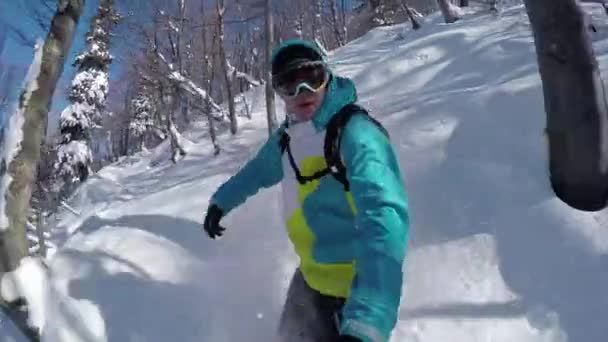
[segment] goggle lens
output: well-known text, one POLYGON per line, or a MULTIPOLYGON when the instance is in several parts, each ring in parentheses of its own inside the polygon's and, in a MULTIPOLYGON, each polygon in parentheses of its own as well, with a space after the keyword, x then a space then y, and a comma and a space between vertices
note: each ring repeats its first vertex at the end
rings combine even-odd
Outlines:
POLYGON ((303 67, 278 75, 274 81, 274 86, 277 92, 290 97, 297 96, 303 89, 307 89, 313 92, 315 92, 324 87, 329 77, 327 70, 323 65, 312 65, 303 67))

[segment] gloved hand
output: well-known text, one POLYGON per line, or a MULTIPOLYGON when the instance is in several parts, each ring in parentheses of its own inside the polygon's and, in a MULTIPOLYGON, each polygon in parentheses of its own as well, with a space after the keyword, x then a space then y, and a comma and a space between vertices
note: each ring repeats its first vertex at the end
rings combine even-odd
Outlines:
POLYGON ((226 228, 220 225, 220 221, 224 214, 223 210, 213 203, 208 209, 205 217, 204 224, 204 228, 210 238, 214 239, 217 237, 221 237, 226 228))
POLYGON ((358 338, 346 335, 341 335, 338 339, 338 341, 336 342, 363 342, 358 338))

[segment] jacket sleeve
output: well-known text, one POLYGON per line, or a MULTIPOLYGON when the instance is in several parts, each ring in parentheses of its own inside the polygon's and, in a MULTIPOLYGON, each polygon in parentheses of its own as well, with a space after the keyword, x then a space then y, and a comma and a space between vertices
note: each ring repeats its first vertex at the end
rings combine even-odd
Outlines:
POLYGON ((345 305, 340 330, 341 334, 357 337, 366 342, 387 342, 397 321, 403 281, 403 267, 409 231, 409 218, 407 200, 397 158, 389 140, 377 126, 362 115, 355 115, 349 122, 344 130, 340 150, 347 172, 351 193, 356 209, 357 240, 355 244, 355 277, 351 287, 351 293, 345 305))
POLYGON ((271 187, 279 182, 283 178, 283 174, 279 144, 279 129, 270 136, 264 144, 257 152, 255 156, 251 159, 234 175, 221 185, 213 195, 210 202, 220 207, 223 211, 227 213, 242 204, 250 197, 256 194, 260 189, 271 187))

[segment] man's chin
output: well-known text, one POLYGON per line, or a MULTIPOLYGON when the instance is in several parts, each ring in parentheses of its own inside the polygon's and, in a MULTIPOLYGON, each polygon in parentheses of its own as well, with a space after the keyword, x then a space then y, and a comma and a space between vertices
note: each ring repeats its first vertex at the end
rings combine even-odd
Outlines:
POLYGON ((296 118, 300 121, 307 121, 313 118, 314 116, 314 111, 303 111, 295 114, 296 118))

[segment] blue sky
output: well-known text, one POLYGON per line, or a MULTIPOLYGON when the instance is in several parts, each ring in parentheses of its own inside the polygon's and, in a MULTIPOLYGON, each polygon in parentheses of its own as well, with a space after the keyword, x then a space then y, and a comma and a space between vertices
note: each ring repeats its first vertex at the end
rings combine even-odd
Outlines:
MULTIPOLYGON (((58 113, 68 105, 66 94, 67 89, 75 73, 75 69, 72 65, 74 58, 84 47, 84 38, 89 26, 90 19, 95 13, 98 1, 94 0, 87 1, 85 10, 79 22, 70 52, 65 64, 63 73, 59 82, 53 100, 49 120, 58 120, 58 113)), ((0 23, 7 23, 21 29, 32 37, 39 37, 45 40, 47 32, 43 32, 34 21, 26 16, 23 12, 23 4, 32 0, 0 0, 0 23)), ((3 52, 1 58, 5 63, 18 65, 24 73, 31 62, 33 57, 33 48, 21 45, 10 33, 3 52)), ((15 85, 16 95, 19 92, 24 74, 20 74, 17 82, 15 85)), ((4 116, 1 112, 2 118, 2 122, 4 122, 4 116)), ((57 125, 50 122, 49 126, 57 125)))

